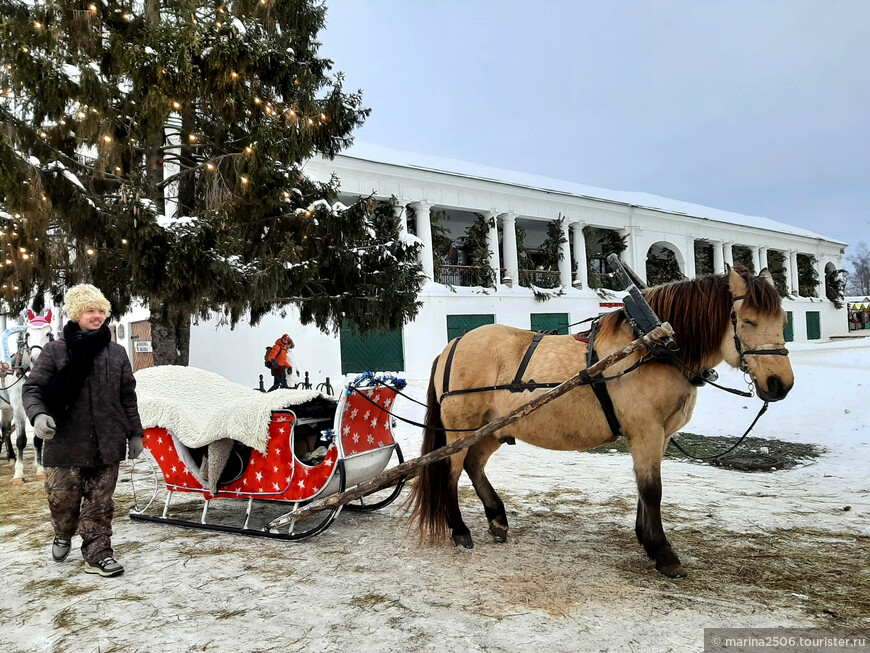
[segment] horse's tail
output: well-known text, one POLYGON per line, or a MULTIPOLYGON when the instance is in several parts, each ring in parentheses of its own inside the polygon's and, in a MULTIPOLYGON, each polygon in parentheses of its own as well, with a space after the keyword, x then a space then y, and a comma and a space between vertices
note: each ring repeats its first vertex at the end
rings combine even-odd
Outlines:
MULTIPOLYGON (((421 468, 416 477, 409 500, 411 512, 411 521, 416 523, 421 540, 439 541, 447 538, 449 531, 447 515, 447 498, 451 467, 450 458, 445 458, 421 468)), ((428 392, 427 409, 421 456, 447 445, 446 438, 441 416, 441 409, 435 390, 435 371, 439 359, 437 357, 433 363, 428 392)))

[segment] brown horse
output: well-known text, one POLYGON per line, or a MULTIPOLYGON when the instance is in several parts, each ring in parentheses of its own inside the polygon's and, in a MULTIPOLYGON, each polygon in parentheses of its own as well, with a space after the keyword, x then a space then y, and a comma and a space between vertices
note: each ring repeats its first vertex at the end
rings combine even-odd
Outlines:
MULTIPOLYGON (((422 469, 411 495, 412 515, 423 539, 444 540, 449 532, 456 546, 474 547, 469 529, 462 520, 456 486, 464 468, 484 506, 491 533, 498 542, 507 538, 508 526, 503 503, 484 473, 486 462, 505 440, 516 438, 540 447, 556 450, 587 450, 616 440, 618 428, 630 447, 639 494, 635 531, 638 539, 663 575, 677 578, 686 574, 664 533, 661 520, 661 460, 670 438, 691 419, 701 375, 723 361, 749 372, 759 397, 767 401, 781 401, 793 386, 794 378, 784 345, 783 330, 786 318, 769 272, 765 268, 757 278, 743 268, 719 275, 672 283, 646 290, 646 298, 657 315, 673 327, 680 350, 670 358, 657 358, 606 384, 618 423, 613 430, 590 386, 581 386, 468 449, 422 469)), ((444 396, 445 380, 451 391, 510 384, 534 337, 532 332, 491 324, 466 333, 455 346, 447 380, 444 372, 454 340, 434 362, 429 388, 427 417, 422 450, 423 455, 465 435, 452 429, 475 429, 516 409, 547 390, 516 392, 501 389, 444 396)), ((523 378, 540 384, 566 381, 586 365, 588 344, 572 335, 543 337, 530 359, 523 378)), ((600 359, 620 349, 636 337, 622 311, 603 316, 594 347, 600 359)), ((616 376, 640 359, 639 353, 608 369, 607 376, 616 376)))

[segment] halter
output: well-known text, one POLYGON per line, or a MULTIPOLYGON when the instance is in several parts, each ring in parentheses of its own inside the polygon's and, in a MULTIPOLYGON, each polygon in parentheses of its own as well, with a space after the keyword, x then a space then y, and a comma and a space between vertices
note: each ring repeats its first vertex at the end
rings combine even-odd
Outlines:
POLYGON ((732 298, 732 308, 730 316, 733 330, 733 336, 735 347, 739 357, 740 369, 747 374, 751 374, 745 357, 751 355, 767 355, 788 356, 789 352, 785 347, 780 348, 762 349, 744 350, 743 345, 737 333, 737 317, 734 305, 737 301, 745 299, 745 296, 736 296, 732 298))

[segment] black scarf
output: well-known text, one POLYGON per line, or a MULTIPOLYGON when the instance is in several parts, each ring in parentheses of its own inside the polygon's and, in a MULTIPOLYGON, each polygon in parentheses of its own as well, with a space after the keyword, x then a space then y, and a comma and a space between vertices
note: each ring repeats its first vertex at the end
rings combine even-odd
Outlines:
POLYGON ((67 364, 59 370, 49 382, 43 393, 43 398, 48 408, 55 417, 66 416, 78 398, 85 381, 92 371, 94 359, 111 341, 111 332, 105 323, 96 331, 83 331, 76 322, 69 321, 63 329, 63 335, 68 354, 67 364))

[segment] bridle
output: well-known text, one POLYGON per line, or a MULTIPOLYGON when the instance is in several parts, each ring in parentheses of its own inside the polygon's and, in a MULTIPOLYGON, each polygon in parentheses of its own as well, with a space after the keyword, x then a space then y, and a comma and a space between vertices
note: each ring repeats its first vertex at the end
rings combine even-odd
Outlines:
POLYGON ((737 332, 737 315, 735 306, 736 302, 745 299, 745 296, 734 296, 732 299, 732 306, 730 318, 732 323, 734 344, 738 354, 741 371, 752 376, 745 357, 752 355, 767 355, 788 356, 789 352, 787 348, 753 349, 745 350, 737 332))
MULTIPOLYGON (((29 342, 29 332, 25 330, 23 333, 23 337, 19 337, 18 344, 18 353, 21 357, 21 364, 19 368, 22 376, 26 375, 33 363, 34 357, 34 353, 38 354, 42 352, 43 345, 31 345, 29 342), (28 364, 25 369, 24 362, 24 355, 26 352, 28 359, 28 364)), ((48 342, 54 342, 54 336, 50 325, 45 325, 49 330, 47 336, 48 342)))

